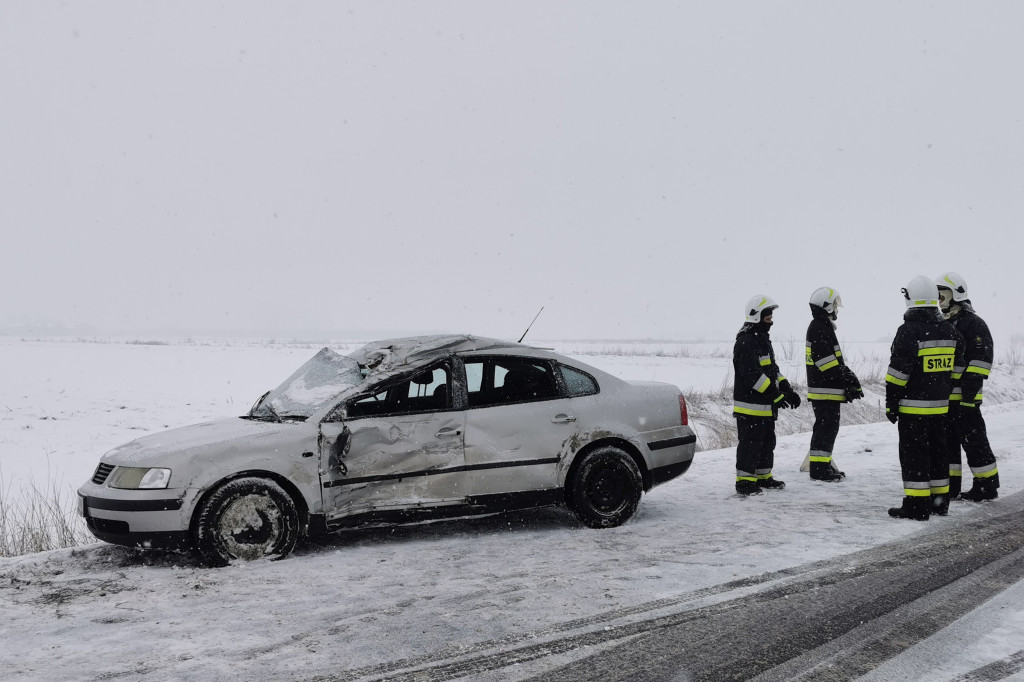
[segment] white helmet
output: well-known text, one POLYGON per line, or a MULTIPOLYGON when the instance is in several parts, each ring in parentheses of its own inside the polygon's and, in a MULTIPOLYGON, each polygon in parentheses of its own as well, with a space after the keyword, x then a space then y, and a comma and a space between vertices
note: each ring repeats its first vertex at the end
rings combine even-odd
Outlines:
POLYGON ((935 284, 940 288, 946 288, 952 291, 952 300, 958 302, 964 301, 969 299, 966 282, 962 276, 954 272, 947 272, 935 279, 935 284))
POLYGON ((837 308, 842 307, 841 299, 838 291, 828 287, 821 287, 813 292, 809 301, 810 304, 821 308, 831 315, 836 313, 837 308))
POLYGON ((938 307, 938 289, 935 283, 929 278, 923 275, 919 275, 911 280, 907 287, 902 289, 906 302, 907 308, 930 307, 938 307))
POLYGON ((770 314, 778 305, 771 297, 764 295, 756 295, 747 302, 745 310, 745 318, 747 322, 757 323, 761 321, 764 314, 770 314))

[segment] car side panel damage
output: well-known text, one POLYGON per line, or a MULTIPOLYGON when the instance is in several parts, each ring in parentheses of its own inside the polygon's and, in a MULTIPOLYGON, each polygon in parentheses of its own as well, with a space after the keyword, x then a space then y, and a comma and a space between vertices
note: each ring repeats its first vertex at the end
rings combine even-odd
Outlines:
POLYGON ((404 416, 400 419, 388 418, 362 418, 345 423, 326 423, 321 426, 321 461, 327 465, 321 472, 325 512, 328 522, 340 516, 411 504, 429 506, 464 501, 464 429, 461 412, 443 412, 404 416), (342 437, 346 442, 339 453, 334 444, 342 437))

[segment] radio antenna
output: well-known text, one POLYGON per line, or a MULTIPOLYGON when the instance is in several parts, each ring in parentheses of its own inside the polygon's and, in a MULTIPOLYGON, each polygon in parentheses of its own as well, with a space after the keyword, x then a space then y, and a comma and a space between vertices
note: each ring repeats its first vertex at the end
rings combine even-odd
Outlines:
POLYGON ((519 338, 518 343, 521 343, 532 326, 543 310, 545 306, 541 306, 540 309, 526 329, 521 337, 519 338))

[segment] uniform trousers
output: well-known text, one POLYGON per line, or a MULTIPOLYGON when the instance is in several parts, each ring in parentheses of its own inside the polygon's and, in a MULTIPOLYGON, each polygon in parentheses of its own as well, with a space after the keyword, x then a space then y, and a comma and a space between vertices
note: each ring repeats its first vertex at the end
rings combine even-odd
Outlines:
POLYGON ((776 445, 775 424, 775 417, 762 417, 736 414, 738 442, 736 453, 736 463, 737 475, 755 476, 760 478, 767 477, 771 472, 774 460, 774 450, 776 445))
POLYGON ((962 467, 961 448, 966 455, 968 466, 974 471, 981 470, 995 464, 996 458, 990 446, 980 404, 974 407, 964 407, 951 400, 949 412, 946 419, 946 434, 949 470, 951 479, 951 493, 954 488, 957 493, 960 489, 960 480, 962 467))
POLYGON ((905 492, 916 491, 918 496, 943 495, 948 493, 949 481, 949 470, 947 461, 946 426, 947 420, 944 415, 916 415, 900 413, 898 421, 899 443, 899 456, 905 492))
POLYGON ((835 442, 839 432, 840 424, 840 402, 827 400, 810 400, 815 417, 810 443, 810 450, 832 453, 835 442))

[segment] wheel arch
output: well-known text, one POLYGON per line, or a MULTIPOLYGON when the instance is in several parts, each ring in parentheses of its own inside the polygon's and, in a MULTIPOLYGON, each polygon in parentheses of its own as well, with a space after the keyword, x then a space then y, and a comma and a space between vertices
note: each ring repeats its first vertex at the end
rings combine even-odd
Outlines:
POLYGON ((601 447, 610 446, 616 447, 630 456, 638 466, 642 479, 644 492, 648 492, 654 484, 645 460, 637 447, 626 439, 617 437, 607 437, 589 443, 577 452, 566 474, 563 484, 563 493, 566 503, 571 506, 570 493, 570 484, 586 454, 601 447))
POLYGON ((295 484, 286 477, 276 472, 265 470, 246 470, 233 473, 224 477, 207 487, 194 503, 189 522, 189 537, 195 537, 196 527, 201 509, 205 501, 218 489, 231 481, 246 478, 261 478, 270 480, 279 485, 291 499, 299 515, 299 529, 300 537, 306 537, 310 513, 307 502, 295 484))

